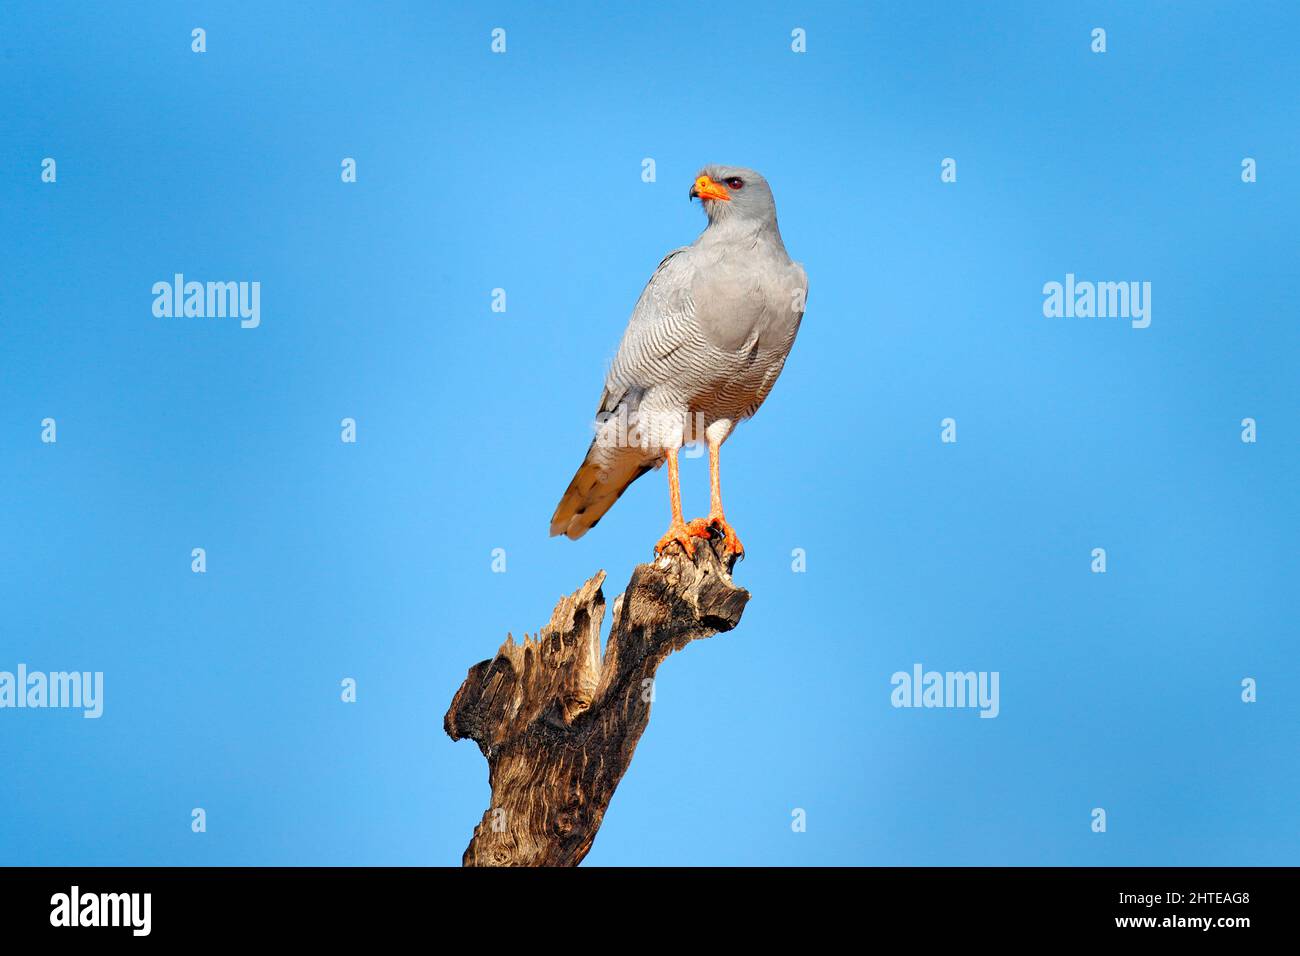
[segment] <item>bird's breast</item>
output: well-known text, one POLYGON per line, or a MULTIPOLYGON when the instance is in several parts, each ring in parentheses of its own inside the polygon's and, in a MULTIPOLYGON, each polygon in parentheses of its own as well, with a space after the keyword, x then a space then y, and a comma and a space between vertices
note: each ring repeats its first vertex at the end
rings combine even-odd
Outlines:
POLYGON ((747 354, 757 349, 761 352, 788 350, 801 316, 803 294, 801 276, 796 270, 768 262, 723 260, 697 272, 691 288, 696 318, 702 333, 709 344, 720 351, 747 354))

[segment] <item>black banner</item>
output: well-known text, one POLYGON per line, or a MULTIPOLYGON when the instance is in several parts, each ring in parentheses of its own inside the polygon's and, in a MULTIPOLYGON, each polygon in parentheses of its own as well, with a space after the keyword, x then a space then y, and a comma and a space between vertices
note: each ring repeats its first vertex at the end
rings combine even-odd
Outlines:
POLYGON ((397 934, 438 935, 485 931, 484 941, 588 932, 650 934, 694 932, 702 919, 736 939, 810 927, 867 934, 910 928, 928 939, 975 933, 969 939, 1106 936, 1185 940, 1196 935, 1228 944, 1261 930, 1283 930, 1298 871, 1290 868, 904 869, 632 869, 519 870, 284 868, 0 868, 0 916, 7 941, 35 937, 52 942, 72 934, 83 944, 116 938, 193 942, 382 940, 397 934))

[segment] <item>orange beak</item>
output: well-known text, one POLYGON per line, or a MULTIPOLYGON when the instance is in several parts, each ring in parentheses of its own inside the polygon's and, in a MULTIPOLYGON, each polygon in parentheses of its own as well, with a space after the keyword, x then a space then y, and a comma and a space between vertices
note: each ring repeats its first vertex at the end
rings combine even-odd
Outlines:
POLYGON ((730 197, 725 186, 714 181, 706 175, 702 175, 697 178, 690 194, 692 198, 698 197, 702 200, 711 200, 730 201, 730 197))

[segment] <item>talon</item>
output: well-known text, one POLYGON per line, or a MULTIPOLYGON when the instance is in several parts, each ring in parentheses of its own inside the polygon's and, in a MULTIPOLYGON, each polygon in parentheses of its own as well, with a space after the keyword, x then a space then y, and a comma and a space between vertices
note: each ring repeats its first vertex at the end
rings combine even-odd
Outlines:
POLYGON ((686 523, 686 530, 690 536, 708 539, 712 538, 712 525, 708 519, 698 518, 686 523))
POLYGON ((711 514, 707 519, 696 519, 688 524, 688 529, 694 536, 712 538, 711 530, 715 529, 720 532, 724 540, 724 553, 739 555, 744 555, 744 548, 736 532, 725 520, 721 514, 711 514))
POLYGON ((688 557, 694 557, 695 551, 695 545, 691 540, 692 534, 691 527, 681 522, 674 522, 666 533, 659 539, 654 548, 654 553, 658 556, 662 555, 666 548, 675 542, 680 545, 688 557))

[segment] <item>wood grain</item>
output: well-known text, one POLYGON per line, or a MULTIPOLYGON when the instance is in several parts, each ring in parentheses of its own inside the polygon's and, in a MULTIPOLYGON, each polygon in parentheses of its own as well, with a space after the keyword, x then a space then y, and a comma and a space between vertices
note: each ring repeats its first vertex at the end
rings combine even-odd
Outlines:
POLYGON ((690 642, 736 627, 750 595, 731 581, 734 556, 724 555, 720 539, 698 541, 692 559, 674 545, 652 563, 636 566, 625 592, 614 601, 611 631, 603 662, 600 657, 600 631, 605 609, 603 570, 557 604, 548 623, 534 639, 526 636, 520 645, 509 635, 494 658, 472 666, 444 718, 444 729, 453 740, 474 739, 488 762, 492 798, 462 858, 465 866, 575 866, 586 856, 649 719, 654 676, 662 660, 690 642))

